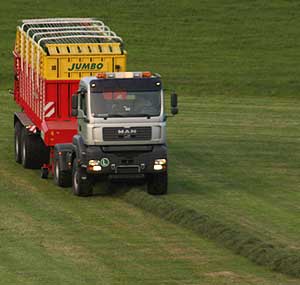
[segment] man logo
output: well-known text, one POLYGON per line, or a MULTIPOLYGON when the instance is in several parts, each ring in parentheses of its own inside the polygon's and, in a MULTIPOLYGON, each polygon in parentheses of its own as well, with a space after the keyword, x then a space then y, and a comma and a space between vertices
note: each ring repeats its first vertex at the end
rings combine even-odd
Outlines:
POLYGON ((121 138, 128 139, 136 136, 137 132, 137 130, 136 129, 128 128, 121 128, 123 129, 118 129, 118 136, 121 138))

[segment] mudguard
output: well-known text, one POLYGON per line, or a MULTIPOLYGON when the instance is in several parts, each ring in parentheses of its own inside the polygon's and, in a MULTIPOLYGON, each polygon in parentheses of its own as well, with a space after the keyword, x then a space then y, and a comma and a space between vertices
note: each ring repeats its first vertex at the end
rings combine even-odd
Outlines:
POLYGON ((68 144, 59 144, 55 145, 54 150, 54 158, 55 160, 58 159, 60 168, 63 171, 71 171, 72 167, 69 163, 70 161, 72 164, 72 155, 74 152, 74 146, 70 143, 68 144))
POLYGON ((24 112, 15 112, 14 115, 14 125, 18 120, 23 126, 27 127, 25 126, 33 125, 32 121, 29 118, 24 112))
POLYGON ((86 146, 84 143, 84 141, 81 135, 75 135, 73 138, 73 147, 76 155, 77 161, 79 165, 84 166, 84 163, 86 163, 86 146))

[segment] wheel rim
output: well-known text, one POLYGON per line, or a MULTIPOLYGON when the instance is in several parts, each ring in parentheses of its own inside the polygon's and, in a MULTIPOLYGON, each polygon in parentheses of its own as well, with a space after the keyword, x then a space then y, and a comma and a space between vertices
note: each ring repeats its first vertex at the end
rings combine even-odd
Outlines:
POLYGON ((26 158, 26 148, 25 141, 22 146, 22 160, 23 166, 25 164, 26 158))
POLYGON ((20 152, 19 147, 19 139, 17 135, 16 134, 15 141, 15 154, 17 159, 19 156, 19 150, 20 152))
POLYGON ((59 166, 57 161, 56 160, 55 167, 55 177, 58 182, 59 179, 59 166))
POLYGON ((74 172, 73 183, 74 189, 77 194, 78 190, 78 171, 76 167, 76 170, 74 172))

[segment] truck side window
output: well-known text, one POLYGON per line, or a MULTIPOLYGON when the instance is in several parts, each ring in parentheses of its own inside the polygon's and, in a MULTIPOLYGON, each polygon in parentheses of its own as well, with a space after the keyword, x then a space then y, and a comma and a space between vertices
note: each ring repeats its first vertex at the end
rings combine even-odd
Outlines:
POLYGON ((86 93, 80 93, 80 108, 84 113, 84 115, 87 115, 87 111, 86 98, 86 93))

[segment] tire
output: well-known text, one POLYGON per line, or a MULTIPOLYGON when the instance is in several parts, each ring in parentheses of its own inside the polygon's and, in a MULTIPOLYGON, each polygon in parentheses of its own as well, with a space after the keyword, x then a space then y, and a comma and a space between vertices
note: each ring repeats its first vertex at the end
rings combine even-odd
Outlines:
POLYGON ((21 142, 22 126, 20 122, 18 120, 15 124, 14 129, 14 140, 15 160, 17 163, 21 163, 22 160, 21 155, 21 142))
POLYGON ((55 184, 56 184, 61 187, 70 187, 72 184, 72 175, 70 172, 66 171, 62 171, 60 167, 59 160, 57 159, 55 159, 54 164, 54 180, 55 184))
POLYGON ((166 172, 162 172, 164 173, 153 174, 148 178, 147 185, 147 192, 152 195, 162 195, 167 194, 168 188, 168 173, 166 172))
POLYGON ((27 131, 27 129, 23 127, 22 129, 21 140, 21 162, 24 168, 35 169, 40 169, 44 163, 48 163, 49 161, 49 148, 47 148, 39 135, 31 134, 27 131))
POLYGON ((73 162, 72 177, 72 190, 74 195, 79 196, 88 196, 92 195, 93 191, 92 183, 91 182, 85 170, 78 166, 76 162, 76 161, 73 162))

